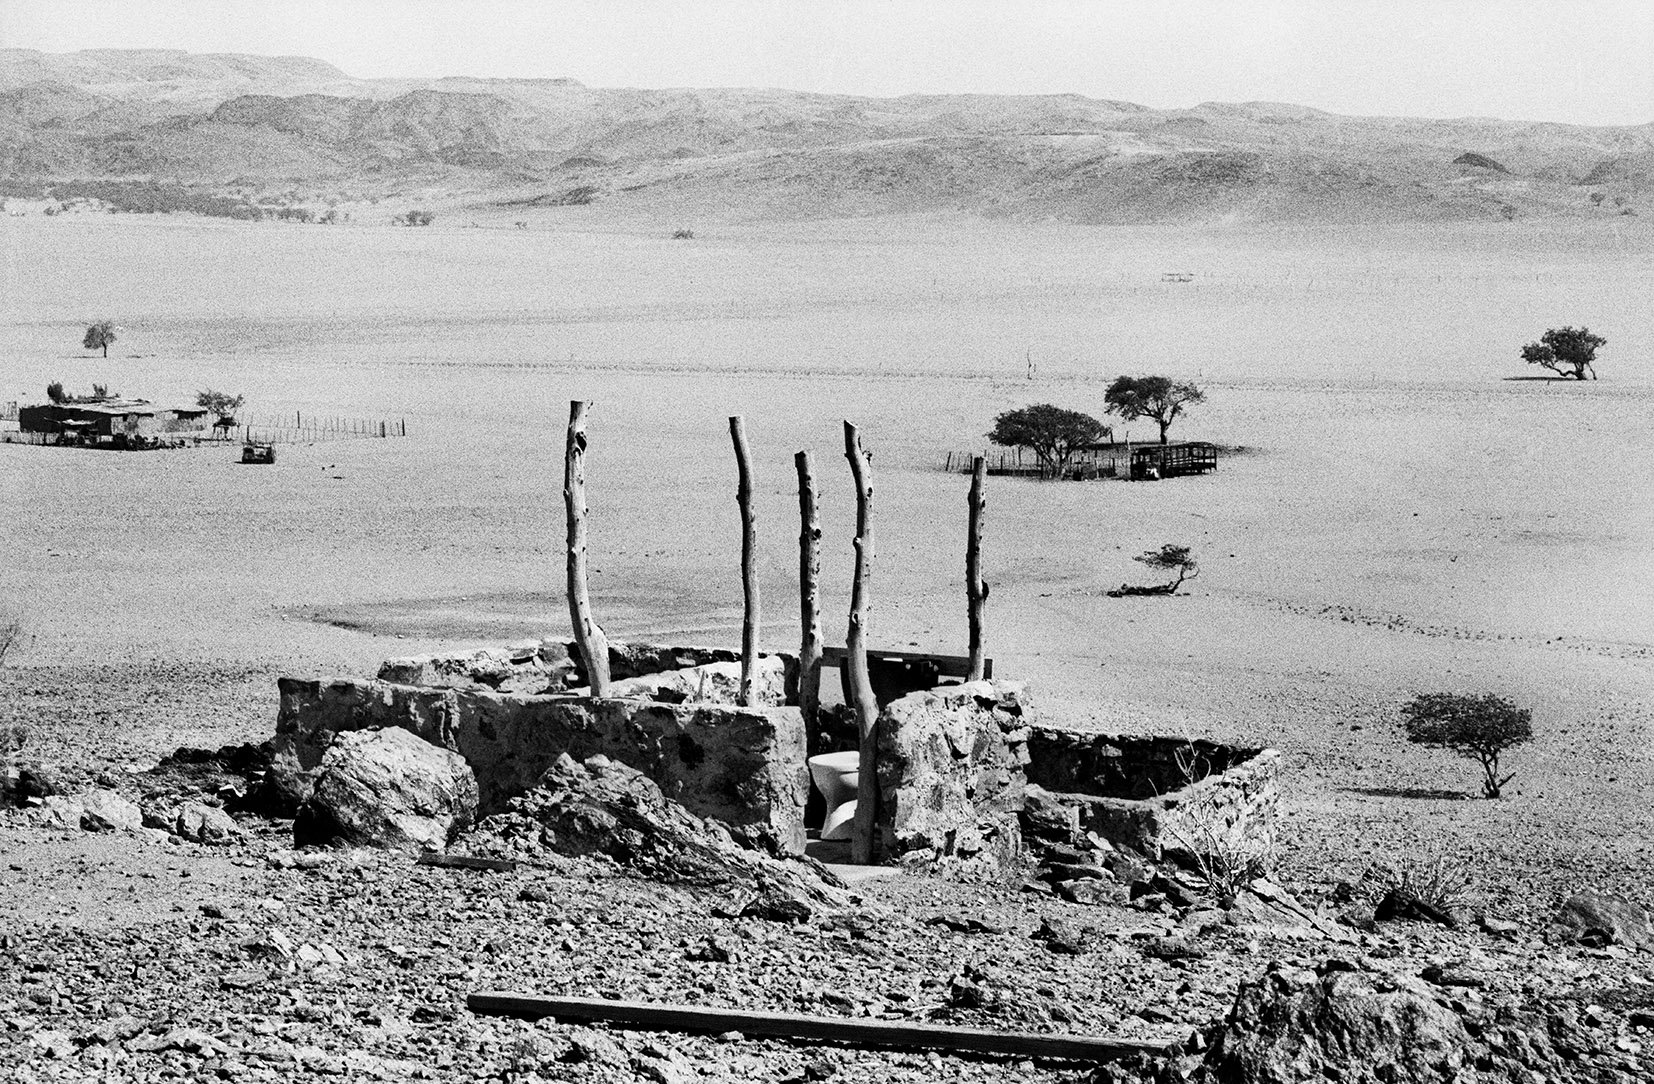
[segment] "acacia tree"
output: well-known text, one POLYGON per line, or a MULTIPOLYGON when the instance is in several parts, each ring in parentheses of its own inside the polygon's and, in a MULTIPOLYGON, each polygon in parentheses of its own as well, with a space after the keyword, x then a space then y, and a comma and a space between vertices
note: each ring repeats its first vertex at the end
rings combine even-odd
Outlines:
POLYGON ((1163 588, 1165 594, 1174 594, 1186 579, 1193 578, 1199 574, 1198 562, 1193 558, 1190 546, 1168 543, 1157 550, 1151 550, 1135 556, 1134 560, 1158 571, 1176 575, 1176 580, 1163 588))
POLYGON ((196 400, 198 406, 212 413, 216 420, 216 426, 220 428, 231 428, 235 423, 234 415, 244 403, 244 396, 207 389, 198 393, 196 400))
POLYGON ((1593 334, 1586 328, 1564 327, 1545 331, 1539 342, 1526 344, 1521 351, 1524 360, 1555 372, 1561 376, 1578 380, 1596 379, 1593 364, 1597 349, 1607 344, 1605 338, 1593 334))
POLYGON ((83 341, 83 346, 88 349, 102 349, 103 357, 107 358, 109 345, 116 341, 116 330, 112 322, 106 320, 93 323, 87 327, 83 341))
POLYGON ((1185 408, 1203 402, 1206 394, 1191 382, 1175 382, 1165 376, 1119 376, 1107 389, 1104 398, 1108 411, 1118 414, 1127 422, 1148 416, 1159 425, 1159 442, 1166 445, 1168 428, 1185 408))
POLYGON ((1062 477, 1075 450, 1111 437, 1111 429, 1094 417, 1050 404, 1038 404, 1004 412, 997 416, 988 437, 991 442, 1002 446, 1030 448, 1038 458, 1045 477, 1062 477))
POLYGON ((1483 769, 1483 793, 1486 798, 1497 799, 1514 774, 1500 775, 1499 759, 1503 751, 1532 739, 1531 711, 1518 708, 1510 701, 1492 694, 1470 696, 1442 693, 1417 694, 1402 710, 1404 728, 1409 742, 1436 748, 1446 748, 1461 756, 1479 761, 1483 769))

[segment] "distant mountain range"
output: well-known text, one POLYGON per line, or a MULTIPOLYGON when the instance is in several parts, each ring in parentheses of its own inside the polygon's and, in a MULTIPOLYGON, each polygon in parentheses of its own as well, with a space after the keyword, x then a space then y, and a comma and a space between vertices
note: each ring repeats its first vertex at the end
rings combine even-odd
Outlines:
POLYGON ((355 79, 321 60, 153 50, 93 50, 62 54, 0 49, 0 175, 14 194, 22 183, 80 180, 170 180, 219 192, 298 192, 303 199, 385 197, 440 191, 450 203, 528 208, 604 202, 625 209, 789 218, 943 210, 1088 222, 1365 221, 1488 219, 1638 213, 1654 195, 1654 124, 1605 128, 1514 121, 1345 117, 1299 106, 1252 102, 1167 110, 1077 96, 916 95, 887 99, 755 89, 596 90, 565 79, 355 79))

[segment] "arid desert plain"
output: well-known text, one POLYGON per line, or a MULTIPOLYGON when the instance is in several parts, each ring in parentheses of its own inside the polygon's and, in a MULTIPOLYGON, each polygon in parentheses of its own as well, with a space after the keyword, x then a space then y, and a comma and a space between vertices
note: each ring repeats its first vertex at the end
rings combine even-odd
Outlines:
MULTIPOLYGON (((822 486, 828 643, 843 642, 854 508, 839 423, 856 421, 872 454, 876 489, 872 643, 888 648, 963 653, 965 477, 940 469, 948 451, 981 450, 996 413, 1040 401, 1102 415, 1104 387, 1118 374, 1161 373, 1198 381, 1209 394, 1172 432, 1233 447, 1214 474, 1150 484, 990 479, 986 553, 989 652, 1000 675, 1027 679, 1045 716, 1095 729, 1241 740, 1282 750, 1283 862, 1287 878, 1322 884, 1358 877, 1368 863, 1439 852, 1462 864, 1481 898, 1538 921, 1566 892, 1595 885, 1649 904, 1654 759, 1654 232, 1639 219, 1366 227, 1109 227, 1001 222, 960 215, 719 226, 557 207, 514 229, 517 213, 450 214, 423 230, 90 214, 0 219, 0 400, 39 400, 49 380, 183 402, 206 386, 245 393, 250 414, 406 418, 407 438, 283 445, 275 467, 240 466, 232 446, 129 455, 0 444, 0 603, 21 613, 33 640, 0 670, 0 723, 29 723, 47 757, 93 770, 145 767, 176 746, 261 740, 272 731, 277 674, 369 676, 386 656, 564 635, 562 455, 569 400, 590 399, 593 607, 612 638, 734 645, 740 632, 739 522, 726 417, 745 415, 757 458, 765 647, 791 649, 798 641, 795 450, 813 449, 822 486), (1502 801, 1475 799, 1474 764, 1402 741, 1398 707, 1423 691, 1496 692, 1532 709, 1535 740, 1509 754, 1515 779, 1502 801), (1565 323, 1607 336, 1596 383, 1527 381, 1520 346, 1565 323), (1103 592, 1145 574, 1130 556, 1167 541, 1193 545, 1202 573, 1178 597, 1114 599, 1103 592), (78 345, 94 317, 122 328, 107 361, 78 345)), ((0 896, 0 922, 54 913, 72 890, 0 896)))

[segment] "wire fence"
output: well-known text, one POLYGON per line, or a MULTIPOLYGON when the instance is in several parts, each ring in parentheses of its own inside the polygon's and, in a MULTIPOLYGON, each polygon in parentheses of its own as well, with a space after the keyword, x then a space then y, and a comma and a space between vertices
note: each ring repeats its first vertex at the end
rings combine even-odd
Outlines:
POLYGON ((329 416, 295 412, 291 415, 248 416, 233 431, 246 443, 308 443, 354 439, 384 439, 407 436, 406 418, 396 420, 329 416))

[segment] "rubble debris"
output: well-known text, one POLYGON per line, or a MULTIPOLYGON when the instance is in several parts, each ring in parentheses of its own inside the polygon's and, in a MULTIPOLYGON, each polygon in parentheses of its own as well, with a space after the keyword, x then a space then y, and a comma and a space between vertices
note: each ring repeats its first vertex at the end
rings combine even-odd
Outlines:
POLYGON ((533 860, 540 853, 549 852, 569 857, 603 855, 630 872, 669 883, 708 887, 735 886, 759 888, 765 899, 780 897, 802 904, 843 905, 849 898, 840 879, 809 859, 780 859, 740 847, 721 823, 700 818, 664 795, 657 784, 641 772, 597 754, 580 763, 563 753, 532 790, 511 801, 507 812, 486 818, 465 842, 465 850, 486 851, 492 856, 533 860))

